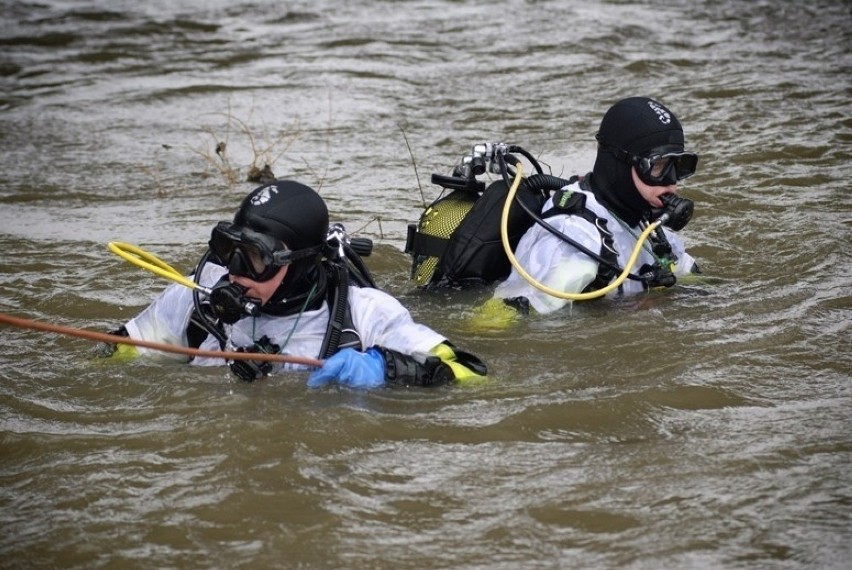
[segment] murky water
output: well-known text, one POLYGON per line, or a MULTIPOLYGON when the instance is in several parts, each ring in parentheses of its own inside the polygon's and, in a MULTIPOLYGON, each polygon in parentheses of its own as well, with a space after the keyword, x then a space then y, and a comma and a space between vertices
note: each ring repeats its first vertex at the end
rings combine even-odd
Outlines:
POLYGON ((852 18, 848 1, 581 1, 233 2, 192 0, 111 2, 9 0, 0 5, 0 237, 0 312, 102 331, 136 314, 166 283, 121 261, 105 249, 111 239, 138 244, 186 271, 197 261, 213 221, 226 219, 252 184, 241 181, 251 163, 319 187, 339 221, 378 244, 369 262, 382 286, 402 298, 415 315, 488 361, 494 381, 478 388, 425 391, 309 391, 298 373, 245 386, 219 370, 139 362, 118 366, 96 362, 88 341, 3 327, 0 337, 0 567, 596 568, 846 568, 852 551, 851 279, 852 18), (497 140, 521 144, 563 175, 589 170, 594 156, 593 135, 604 109, 618 98, 638 94, 657 96, 681 115, 689 145, 701 154, 700 172, 683 187, 698 212, 684 233, 708 279, 642 298, 578 306, 558 317, 533 318, 502 332, 472 329, 469 309, 487 294, 422 295, 410 286, 404 227, 418 218, 423 201, 437 195, 428 174, 445 173, 476 141, 497 140), (227 141, 227 165, 212 150, 227 141), (236 167, 240 178, 231 184, 221 172, 236 167))

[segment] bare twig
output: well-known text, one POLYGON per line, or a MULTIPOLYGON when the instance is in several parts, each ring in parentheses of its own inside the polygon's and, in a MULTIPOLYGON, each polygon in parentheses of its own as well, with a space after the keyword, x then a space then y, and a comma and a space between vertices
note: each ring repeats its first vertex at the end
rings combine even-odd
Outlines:
MULTIPOLYGON (((263 183, 276 179, 273 168, 277 161, 288 152, 299 134, 297 130, 284 130, 274 138, 269 135, 267 125, 263 124, 260 139, 252 129, 251 125, 254 109, 250 110, 246 120, 233 116, 229 102, 227 112, 213 114, 225 117, 225 136, 220 136, 210 127, 202 127, 201 130, 209 140, 205 141, 201 149, 191 149, 220 174, 229 186, 233 186, 242 181, 259 182, 263 183), (251 161, 245 168, 246 175, 240 176, 241 168, 232 165, 229 149, 237 147, 229 143, 229 138, 235 130, 241 137, 246 139, 252 155, 251 161), (210 150, 211 142, 215 150, 210 150)), ((294 120, 294 125, 299 124, 294 120)))
POLYGON ((425 197, 420 180, 419 175, 416 164, 415 158, 407 137, 406 133, 402 125, 398 124, 398 126, 402 134, 410 156, 414 170, 420 193, 423 206, 424 210, 426 208, 426 204, 425 197))
POLYGON ((379 229, 379 234, 380 238, 384 239, 384 235, 382 227, 381 219, 378 215, 368 220, 368 222, 359 228, 350 233, 354 235, 359 233, 365 229, 374 222, 377 222, 379 229))

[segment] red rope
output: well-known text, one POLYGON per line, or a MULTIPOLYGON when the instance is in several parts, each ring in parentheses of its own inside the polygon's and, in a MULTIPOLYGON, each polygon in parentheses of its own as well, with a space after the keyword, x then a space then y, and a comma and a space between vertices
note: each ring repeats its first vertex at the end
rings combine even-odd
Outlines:
POLYGON ((281 362, 306 365, 312 367, 319 367, 323 366, 323 361, 318 359, 288 355, 247 352, 220 351, 204 350, 119 336, 25 319, 11 316, 0 312, 0 322, 24 328, 73 336, 111 344, 127 344, 167 352, 199 357, 208 357, 232 360, 245 360, 281 362))

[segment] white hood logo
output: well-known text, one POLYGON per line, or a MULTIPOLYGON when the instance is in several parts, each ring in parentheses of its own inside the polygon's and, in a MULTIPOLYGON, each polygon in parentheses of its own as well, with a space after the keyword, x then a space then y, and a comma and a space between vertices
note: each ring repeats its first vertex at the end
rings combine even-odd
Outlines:
POLYGON ((277 194, 278 190, 275 186, 266 186, 262 190, 252 197, 250 201, 252 205, 257 206, 264 204, 270 200, 273 193, 277 194))
POLYGON ((661 123, 666 125, 671 123, 671 116, 669 112, 658 103, 654 101, 648 101, 649 107, 657 114, 659 119, 661 123))

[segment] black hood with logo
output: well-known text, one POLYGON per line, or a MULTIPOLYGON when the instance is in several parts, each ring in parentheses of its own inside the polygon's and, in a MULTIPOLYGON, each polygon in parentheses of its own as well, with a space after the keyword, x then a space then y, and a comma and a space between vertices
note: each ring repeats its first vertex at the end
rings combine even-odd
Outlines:
POLYGON ((624 151, 633 156, 648 156, 651 150, 666 146, 673 150, 684 150, 683 129, 678 119, 667 107, 652 99, 644 97, 631 97, 618 102, 605 113, 596 137, 599 143, 597 155, 593 170, 588 179, 591 189, 601 203, 632 228, 651 211, 652 206, 641 195, 635 185, 631 174, 632 164, 619 151, 624 151))
MULTIPOLYGON (((281 180, 260 187, 251 192, 242 202, 232 223, 279 239, 291 250, 296 251, 324 244, 328 233, 329 221, 327 206, 318 193, 306 185, 291 180, 281 180)), ((289 265, 285 278, 268 303, 262 308, 263 312, 273 314, 288 314, 299 309, 307 303, 308 308, 314 308, 324 296, 327 281, 320 254, 299 260, 289 265)))

